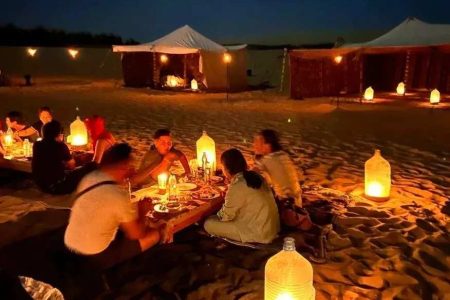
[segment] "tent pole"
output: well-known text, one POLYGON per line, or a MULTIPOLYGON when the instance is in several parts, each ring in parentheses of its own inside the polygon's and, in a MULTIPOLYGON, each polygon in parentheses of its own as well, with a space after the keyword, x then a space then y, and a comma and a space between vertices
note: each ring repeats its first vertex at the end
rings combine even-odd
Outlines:
POLYGON ((153 52, 153 88, 156 88, 157 86, 157 80, 156 76, 157 78, 156 62, 156 54, 157 53, 153 52))
POLYGON ((185 54, 184 57, 184 75, 183 73, 184 77, 184 87, 188 86, 187 85, 187 54, 185 54))
POLYGON ((287 48, 284 48, 283 54, 282 65, 281 75, 280 86, 279 93, 283 92, 284 86, 283 86, 284 84, 285 68, 287 52, 287 48))
MULTIPOLYGON (((406 88, 410 87, 409 82, 409 73, 410 57, 410 53, 409 49, 406 53, 405 63, 404 76, 403 81, 406 87, 406 88)), ((406 93, 403 94, 406 95, 406 93)))

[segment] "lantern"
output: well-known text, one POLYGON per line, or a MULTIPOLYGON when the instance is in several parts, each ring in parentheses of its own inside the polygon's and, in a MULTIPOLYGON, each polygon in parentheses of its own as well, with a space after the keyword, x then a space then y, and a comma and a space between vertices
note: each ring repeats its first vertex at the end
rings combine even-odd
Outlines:
POLYGON ((397 87, 396 90, 397 94, 401 96, 405 94, 405 84, 402 82, 400 82, 397 87))
POLYGON ((267 262, 265 268, 264 300, 310 300, 315 299, 315 290, 313 286, 313 272, 312 265, 302 256, 295 250, 295 239, 288 237, 284 239, 283 250, 271 257, 267 262))
POLYGON ((3 138, 4 146, 7 147, 12 146, 14 142, 14 138, 12 129, 10 128, 8 128, 8 129, 4 135, 3 138))
POLYGON ((228 64, 231 63, 232 59, 232 56, 228 53, 224 53, 223 58, 224 63, 228 64))
POLYGON ((340 56, 336 56, 335 55, 334 60, 336 64, 340 64, 343 58, 343 57, 339 55, 340 56))
POLYGON ((84 122, 80 120, 80 116, 77 116, 76 120, 70 124, 70 134, 67 139, 67 142, 71 144, 73 146, 82 146, 87 145, 88 141, 88 135, 86 126, 84 122))
POLYGON ((191 82, 191 89, 195 91, 198 90, 198 84, 196 80, 194 78, 191 82))
POLYGON ((165 64, 166 63, 168 62, 168 58, 167 55, 163 54, 160 56, 160 59, 161 63, 165 64))
POLYGON ((430 104, 435 105, 439 104, 440 100, 440 92, 436 89, 435 89, 431 91, 430 96, 430 104))
POLYGON ((380 151, 381 150, 376 149, 374 155, 370 159, 366 161, 365 166, 365 195, 372 198, 377 199, 385 199, 389 198, 390 194, 391 184, 391 170, 389 162, 382 157, 380 151))
POLYGON ((213 139, 207 135, 206 131, 203 131, 203 132, 202 136, 198 139, 196 143, 197 153, 197 164, 198 166, 202 166, 202 160, 203 154, 206 154, 207 162, 211 168, 211 172, 216 170, 216 158, 215 143, 213 139))
POLYGON ((27 51, 28 55, 32 57, 34 57, 37 51, 37 49, 33 48, 28 48, 27 51))
POLYGON ((68 51, 69 55, 73 58, 71 59, 76 59, 77 55, 78 57, 79 51, 75 49, 68 49, 68 51))
POLYGON ((158 187, 160 191, 164 191, 165 192, 167 187, 168 175, 167 173, 162 173, 157 176, 158 183, 158 187))
POLYGON ((368 87, 365 91, 364 95, 364 99, 368 101, 372 101, 374 97, 374 91, 372 87, 368 87))

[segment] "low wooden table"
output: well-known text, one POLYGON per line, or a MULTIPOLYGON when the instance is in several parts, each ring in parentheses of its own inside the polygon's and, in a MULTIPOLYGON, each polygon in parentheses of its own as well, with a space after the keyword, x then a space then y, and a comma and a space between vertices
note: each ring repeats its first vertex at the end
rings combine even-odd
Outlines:
POLYGON ((196 223, 217 212, 222 207, 224 200, 223 193, 220 191, 220 196, 212 199, 195 199, 191 197, 186 201, 181 201, 181 210, 174 212, 164 213, 156 212, 154 208, 156 204, 151 198, 145 198, 139 202, 139 212, 141 217, 145 217, 148 226, 153 227, 166 226, 161 240, 165 243, 172 243, 173 241, 174 234, 196 223))
POLYGON ((30 173, 32 172, 31 163, 31 158, 29 159, 17 159, 13 158, 11 159, 7 159, 0 157, 0 168, 4 169, 8 169, 22 172, 26 173, 30 173))

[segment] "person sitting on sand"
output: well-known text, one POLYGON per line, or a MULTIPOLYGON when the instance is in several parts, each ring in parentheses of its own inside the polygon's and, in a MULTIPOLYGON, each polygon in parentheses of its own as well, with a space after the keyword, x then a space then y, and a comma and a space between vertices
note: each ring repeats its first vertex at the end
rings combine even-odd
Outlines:
POLYGON ((95 168, 95 163, 91 163, 75 169, 76 164, 67 145, 63 141, 63 131, 60 123, 54 120, 43 126, 42 130, 43 134, 43 139, 34 143, 33 147, 32 168, 32 174, 37 185, 45 192, 55 194, 68 194, 74 191, 77 185, 83 176, 95 168))
POLYGON ((102 264, 114 264, 137 255, 158 243, 161 237, 157 229, 148 229, 139 217, 137 204, 130 202, 128 191, 119 186, 129 175, 132 163, 132 149, 127 143, 114 144, 104 153, 99 169, 85 176, 77 187, 74 204, 72 208, 68 226, 65 231, 64 242, 67 248, 77 254, 87 256, 102 264), (126 237, 117 234, 119 227, 126 237))
POLYGON ((38 111, 38 116, 39 120, 32 125, 32 128, 35 129, 39 136, 42 138, 42 129, 43 125, 48 123, 52 121, 53 120, 53 116, 51 111, 49 107, 45 106, 44 107, 40 107, 38 111))
POLYGON ((103 156, 104 152, 116 143, 116 140, 110 132, 106 130, 105 125, 105 119, 97 115, 94 116, 85 120, 86 125, 93 147, 94 152, 93 161, 97 163, 100 163, 103 156))
POLYGON ((302 207, 301 190, 298 173, 297 169, 287 153, 283 151, 278 134, 276 131, 269 129, 264 129, 255 136, 253 146, 256 157, 254 170, 262 174, 272 187, 278 201, 292 200, 297 207, 302 207))
POLYGON ((6 116, 6 124, 8 128, 11 128, 14 132, 14 136, 16 140, 23 140, 27 138, 28 139, 32 142, 34 142, 39 136, 38 132, 32 126, 26 125, 23 119, 22 113, 21 113, 17 111, 10 111, 6 116))
POLYGON ((277 235, 280 229, 280 221, 276 203, 273 194, 262 176, 255 172, 247 170, 247 164, 245 159, 240 151, 236 149, 229 149, 222 154, 221 159, 224 173, 231 183, 225 196, 225 203, 217 214, 208 218, 204 224, 204 228, 209 234, 242 242, 270 243, 277 235))
POLYGON ((147 184, 157 179, 157 176, 162 173, 168 171, 175 161, 180 161, 186 174, 190 174, 189 164, 185 155, 180 151, 174 148, 173 145, 170 130, 166 129, 158 129, 153 136, 154 142, 149 151, 146 152, 142 160, 138 172, 130 179, 133 185, 147 184))

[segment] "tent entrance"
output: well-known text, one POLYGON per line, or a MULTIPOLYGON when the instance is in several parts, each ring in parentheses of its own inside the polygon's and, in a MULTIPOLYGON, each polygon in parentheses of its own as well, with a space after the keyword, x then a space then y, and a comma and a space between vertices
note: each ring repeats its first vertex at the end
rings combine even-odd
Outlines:
POLYGON ((405 60, 405 53, 394 53, 392 54, 374 54, 366 55, 364 59, 364 87, 372 86, 375 91, 395 91, 398 83, 404 80, 405 60))
POLYGON ((156 66, 156 70, 159 76, 157 76, 159 80, 155 80, 156 87, 171 89, 177 89, 189 87, 192 79, 196 79, 200 84, 203 80, 203 75, 200 71, 199 61, 200 57, 200 53, 182 54, 171 54, 157 53, 156 66), (160 58, 165 56, 168 59, 165 61, 160 58))

